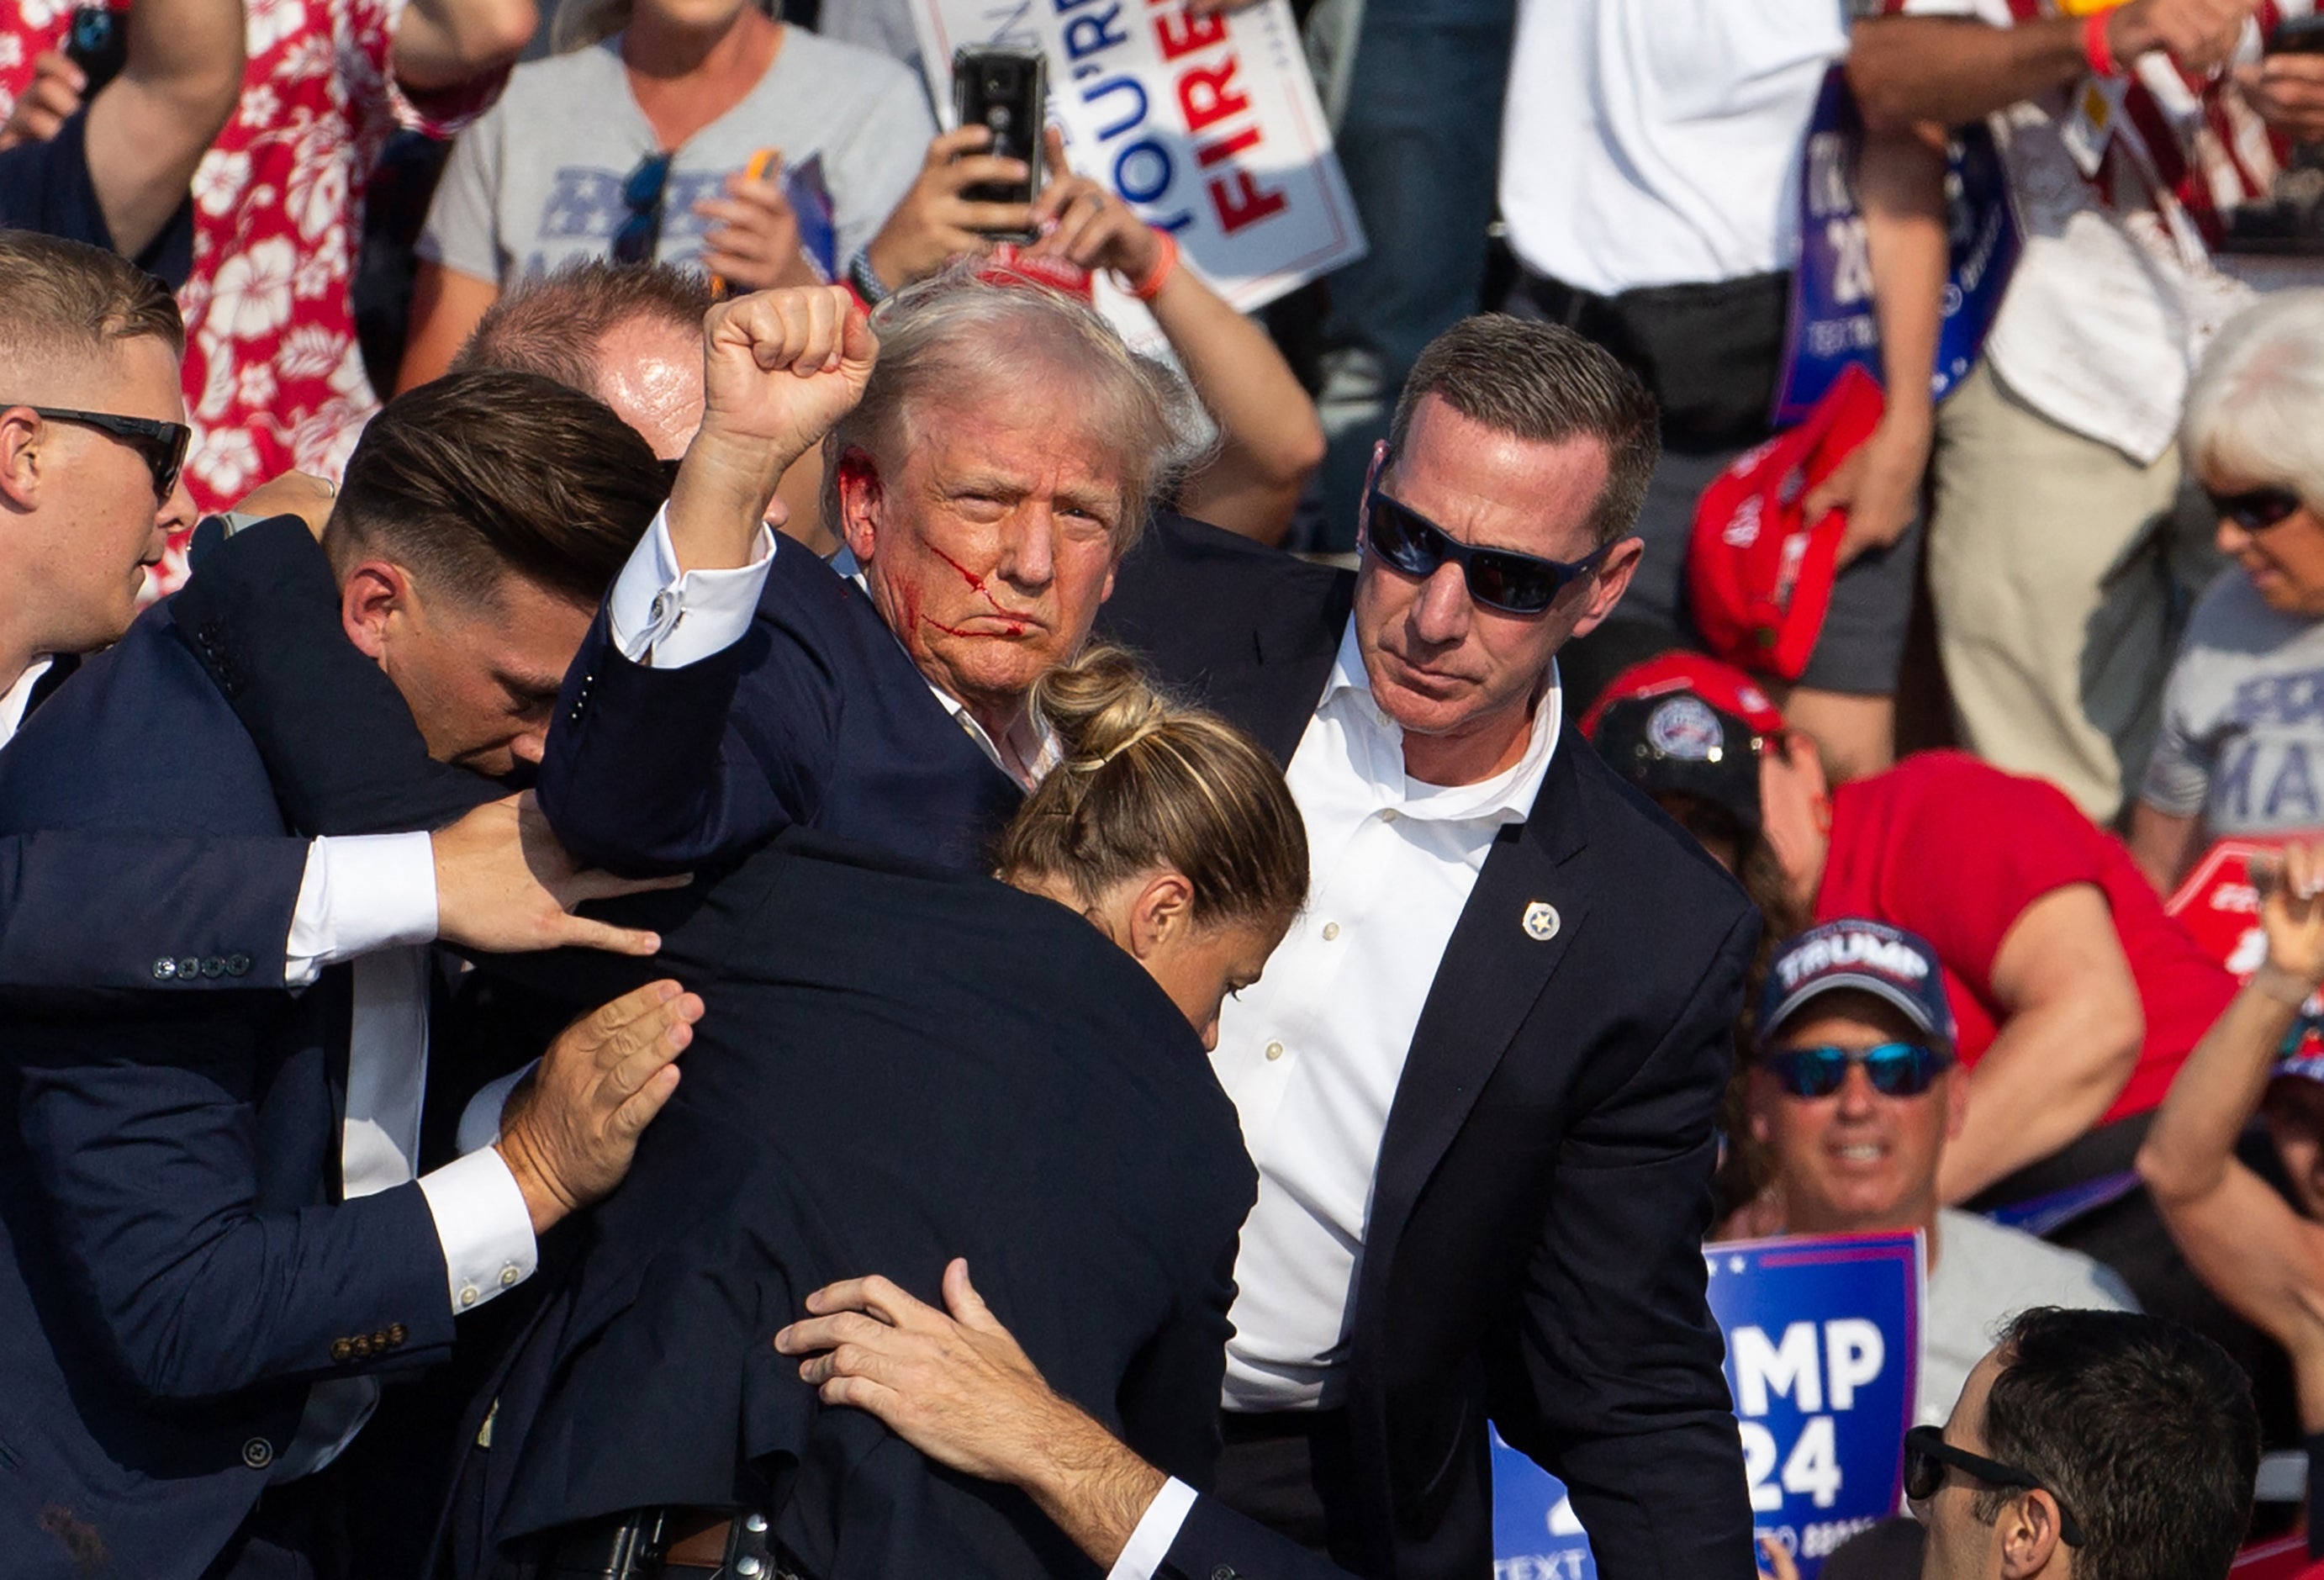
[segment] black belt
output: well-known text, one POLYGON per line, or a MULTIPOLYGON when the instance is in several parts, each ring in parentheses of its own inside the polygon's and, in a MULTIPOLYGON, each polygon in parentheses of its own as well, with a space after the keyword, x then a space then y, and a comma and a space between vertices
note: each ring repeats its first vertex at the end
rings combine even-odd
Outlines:
POLYGON ((757 1511, 657 1507, 574 1524, 551 1532, 543 1541, 544 1557, 535 1573, 538 1580, 802 1580, 797 1564, 774 1538, 766 1516, 757 1511))

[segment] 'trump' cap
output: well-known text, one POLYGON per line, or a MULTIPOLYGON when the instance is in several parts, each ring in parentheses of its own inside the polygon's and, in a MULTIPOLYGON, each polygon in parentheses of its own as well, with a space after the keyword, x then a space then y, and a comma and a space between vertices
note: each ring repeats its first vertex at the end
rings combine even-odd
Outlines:
POLYGON ((1802 932, 1781 946, 1771 963, 1763 993, 1757 1035, 1763 1046, 1809 1002, 1830 992, 1846 988, 1867 992, 1891 1004, 1924 1033, 1951 1049, 1956 1039, 1955 1023, 1942 979, 1941 965, 1931 946, 1914 933, 1873 920, 1844 918, 1802 932))

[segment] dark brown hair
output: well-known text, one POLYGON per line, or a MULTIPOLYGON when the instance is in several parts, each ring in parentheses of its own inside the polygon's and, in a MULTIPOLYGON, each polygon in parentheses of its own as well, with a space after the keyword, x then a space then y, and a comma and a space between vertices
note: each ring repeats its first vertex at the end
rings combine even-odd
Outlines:
POLYGON ((1417 403, 1433 394, 1471 420, 1523 440, 1548 444, 1587 436, 1603 442, 1609 453, 1609 478, 1592 510, 1593 541, 1601 545, 1627 533, 1634 525, 1660 454, 1658 408, 1641 381, 1608 351, 1564 327, 1497 313, 1467 318, 1438 336, 1423 350, 1404 386, 1392 418, 1388 445, 1391 459, 1403 453, 1417 403))
POLYGON ((1193 884, 1195 921, 1288 923, 1306 899, 1308 859, 1304 824, 1279 768, 1250 738, 1212 714, 1172 701, 1150 687, 1133 659, 1118 649, 1100 647, 1037 681, 1029 700, 1058 736, 1064 758, 1027 800, 1000 839, 997 867, 1003 881, 1041 876, 1064 881, 1084 903, 1094 904, 1118 883, 1167 864, 1193 884))
POLYGON ((481 318, 452 365, 453 370, 493 369, 537 374, 587 393, 598 393, 602 342, 617 327, 639 319, 658 321, 697 334, 714 301, 707 280, 699 273, 666 264, 624 265, 599 258, 570 263, 545 277, 523 283, 501 295, 481 318))
MULTIPOLYGON (((163 340, 177 356, 184 352, 184 327, 175 301, 156 280, 115 254, 84 244, 28 231, 0 229, 0 365, 11 369, 60 355, 105 351, 117 341, 149 337, 163 340)), ((0 386, 0 399, 12 398, 14 393, 0 386)))
POLYGON ((645 440, 601 402, 535 374, 480 370, 452 374, 394 398, 369 424, 351 457, 323 542, 337 569, 374 552, 401 564, 428 587, 475 604, 493 605, 503 577, 512 574, 576 603, 599 603, 667 495, 663 471, 645 440))

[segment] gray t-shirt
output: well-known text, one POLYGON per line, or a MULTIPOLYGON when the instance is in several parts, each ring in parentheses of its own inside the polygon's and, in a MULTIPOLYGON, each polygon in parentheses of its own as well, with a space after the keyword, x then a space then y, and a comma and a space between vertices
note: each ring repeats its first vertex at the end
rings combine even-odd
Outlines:
POLYGON ((2265 604, 2245 574, 2232 568, 2219 576, 2198 603, 2167 686, 2162 725, 2143 782, 2140 798, 2162 811, 2181 816, 2200 815, 2210 836, 2271 833, 2324 826, 2324 622, 2276 612, 2265 604))
POLYGON ((2018 1312, 2034 1307, 2135 1311, 2135 1298, 2114 1270, 2088 1257, 1972 1214, 1944 1208, 1939 1213, 1935 1265, 1929 1277, 1916 1419, 1922 1424, 1941 1425, 1946 1420, 1970 1372, 1993 1345, 1997 1330, 2018 1312))
MULTIPOLYGON (((643 158, 659 151, 655 134, 630 91, 617 35, 594 46, 518 67, 496 105, 458 138, 436 194, 417 253, 451 271, 506 286, 575 260, 608 255, 612 236, 630 216, 622 188, 643 158)), ((935 127, 919 80, 892 59, 789 26, 773 65, 743 99, 678 149, 665 189, 658 260, 683 265, 697 263, 706 222, 690 209, 696 199, 722 197, 726 178, 745 169, 758 149, 774 148, 792 172, 816 157, 831 199, 838 268, 877 232, 920 171, 935 127)))

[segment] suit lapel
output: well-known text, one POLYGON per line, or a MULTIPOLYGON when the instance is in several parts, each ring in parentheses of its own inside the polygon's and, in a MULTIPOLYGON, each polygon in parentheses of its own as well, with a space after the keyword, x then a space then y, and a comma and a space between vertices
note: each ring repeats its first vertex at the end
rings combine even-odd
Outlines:
POLYGON ((1203 698, 1204 704, 1252 735, 1278 764, 1287 765, 1298 747, 1329 679, 1352 605, 1336 597, 1319 621, 1313 611, 1286 610, 1253 627, 1248 665, 1218 665, 1211 670, 1203 698))
POLYGON ((82 661, 78 654, 60 654, 52 658, 48 668, 33 684, 28 696, 23 716, 28 719, 77 670, 82 661))

